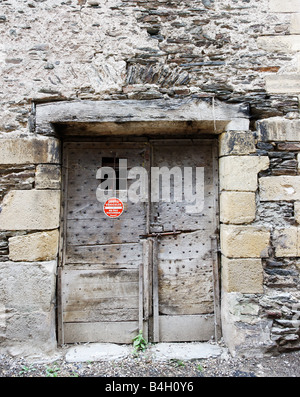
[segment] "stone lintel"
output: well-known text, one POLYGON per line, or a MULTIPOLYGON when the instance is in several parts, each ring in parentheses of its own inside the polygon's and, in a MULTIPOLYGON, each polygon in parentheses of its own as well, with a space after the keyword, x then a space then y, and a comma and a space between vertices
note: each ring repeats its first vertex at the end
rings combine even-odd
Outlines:
POLYGON ((248 130, 249 126, 249 110, 247 105, 225 104, 210 97, 206 98, 190 98, 182 100, 174 99, 166 100, 162 99, 152 100, 96 101, 70 101, 42 104, 36 105, 36 132, 42 134, 50 134, 54 132, 54 127, 67 135, 71 133, 76 134, 89 133, 93 135, 108 133, 113 134, 125 133, 129 134, 154 133, 163 133, 174 132, 174 128, 187 132, 205 131, 207 133, 220 133, 228 129, 248 130))

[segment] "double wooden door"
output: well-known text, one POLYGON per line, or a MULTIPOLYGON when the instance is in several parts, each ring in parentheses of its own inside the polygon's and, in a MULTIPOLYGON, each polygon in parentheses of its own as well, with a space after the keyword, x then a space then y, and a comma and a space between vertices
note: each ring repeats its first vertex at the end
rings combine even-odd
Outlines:
POLYGON ((143 142, 121 143, 89 142, 69 142, 64 144, 64 172, 62 218, 62 232, 59 274, 59 309, 58 313, 59 337, 61 343, 95 342, 131 343, 140 330, 149 341, 203 341, 215 336, 218 323, 218 295, 217 254, 214 246, 217 224, 217 155, 214 140, 150 140, 143 142), (115 171, 116 179, 111 194, 122 199, 125 211, 117 218, 110 218, 105 214, 97 192, 102 181, 99 171, 103 167, 109 167, 115 171), (195 201, 187 200, 188 192, 195 201), (121 170, 125 163, 127 171, 121 170))

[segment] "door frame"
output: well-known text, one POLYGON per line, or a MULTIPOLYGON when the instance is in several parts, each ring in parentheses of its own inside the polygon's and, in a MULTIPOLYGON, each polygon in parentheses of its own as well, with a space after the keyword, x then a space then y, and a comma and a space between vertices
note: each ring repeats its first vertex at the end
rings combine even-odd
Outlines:
MULTIPOLYGON (((225 138, 242 131, 252 136, 253 134, 250 130, 250 108, 248 103, 231 104, 215 99, 213 95, 207 94, 203 94, 186 97, 149 100, 101 100, 97 101, 87 100, 73 100, 33 103, 29 121, 30 133, 53 138, 57 145, 69 137, 75 135, 79 139, 86 139, 87 135, 92 139, 109 135, 112 140, 116 135, 124 137, 149 134, 156 136, 167 133, 171 137, 177 134, 195 134, 198 138, 207 134, 225 138)), ((222 314, 222 326, 229 327, 233 326, 233 320, 222 314)), ((59 307, 56 324, 58 328, 57 333, 59 335, 59 307)), ((213 243, 218 253, 220 257, 219 243, 213 243)), ((225 298, 228 293, 222 289, 225 298)), ((222 169, 219 174, 222 178, 222 169)))

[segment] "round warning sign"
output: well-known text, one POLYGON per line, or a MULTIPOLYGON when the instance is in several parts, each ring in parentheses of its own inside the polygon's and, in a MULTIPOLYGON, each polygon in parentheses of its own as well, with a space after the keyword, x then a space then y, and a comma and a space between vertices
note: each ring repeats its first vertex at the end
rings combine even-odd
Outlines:
POLYGON ((119 217, 122 213, 124 209, 124 207, 123 203, 120 199, 116 198, 109 198, 104 205, 104 212, 107 216, 111 218, 115 218, 119 217))

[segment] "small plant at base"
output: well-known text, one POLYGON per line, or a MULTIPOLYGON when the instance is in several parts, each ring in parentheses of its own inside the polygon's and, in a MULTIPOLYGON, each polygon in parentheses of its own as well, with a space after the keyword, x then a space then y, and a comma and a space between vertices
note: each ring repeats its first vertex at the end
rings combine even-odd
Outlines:
POLYGON ((24 365, 22 368, 22 369, 19 373, 19 375, 29 374, 28 373, 36 371, 36 369, 31 365, 28 367, 24 365))
POLYGON ((203 370, 203 368, 201 364, 198 364, 197 369, 198 371, 202 372, 203 370))
POLYGON ((56 367, 50 368, 52 367, 47 367, 46 370, 46 377, 57 377, 58 375, 58 373, 57 372, 61 369, 56 367))
POLYGON ((145 351, 148 345, 147 341, 144 339, 143 334, 141 329, 139 332, 139 333, 133 340, 134 353, 136 353, 139 351, 145 351))
POLYGON ((179 359, 172 359, 170 360, 175 366, 176 367, 184 367, 185 365, 183 361, 179 359))

